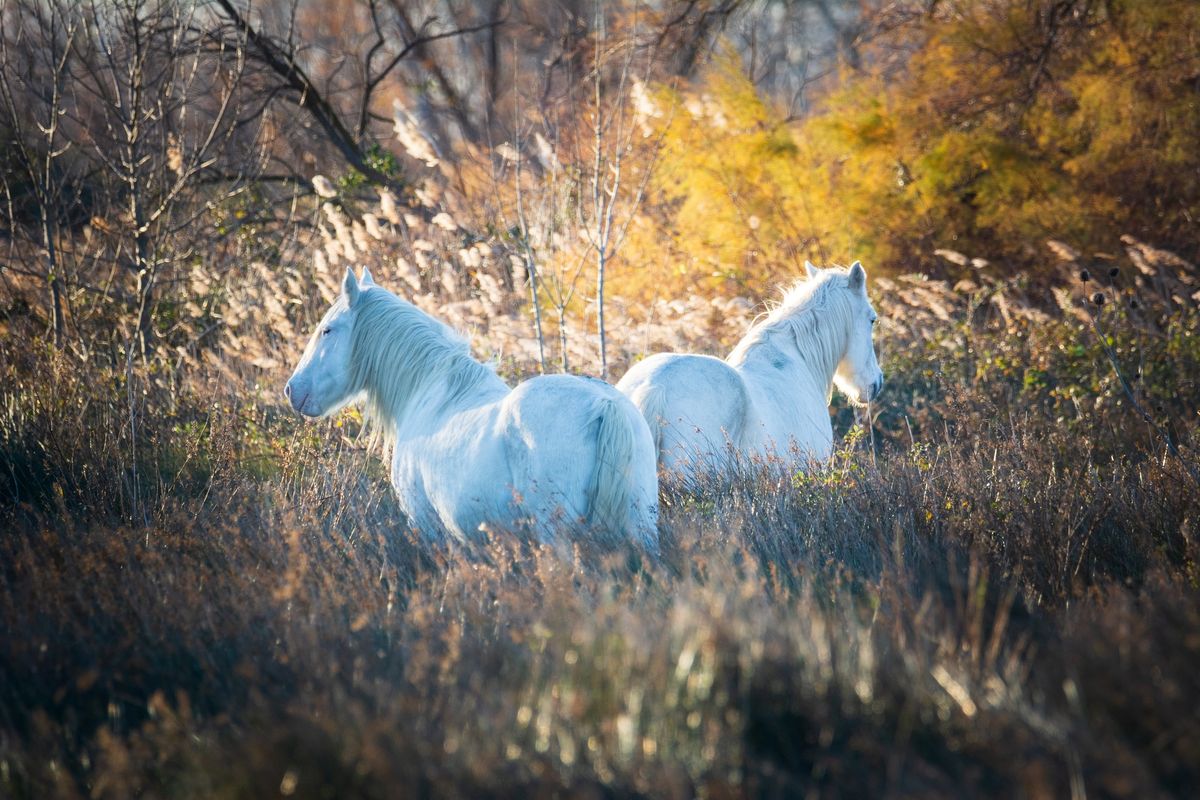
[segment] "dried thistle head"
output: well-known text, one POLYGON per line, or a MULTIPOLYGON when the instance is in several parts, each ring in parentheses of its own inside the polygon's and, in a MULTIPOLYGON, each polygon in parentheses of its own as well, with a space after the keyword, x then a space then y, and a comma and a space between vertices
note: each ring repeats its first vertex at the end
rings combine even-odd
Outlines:
POLYGON ((434 216, 431 221, 432 224, 448 232, 452 233, 458 230, 459 226, 451 216, 451 215, 443 211, 434 216))
POLYGON ((387 189, 381 189, 379 196, 380 213, 393 225, 399 225, 401 220, 396 199, 394 195, 387 189))
POLYGON ((312 181, 313 186, 318 196, 324 199, 328 199, 335 198, 338 193, 337 188, 330 179, 323 175, 318 174, 313 176, 312 181))
POLYGON ((365 213, 363 216, 363 223, 367 234, 377 241, 383 241, 386 236, 386 232, 381 224, 378 216, 372 213, 365 213))
POLYGON ((408 155, 418 161, 422 162, 429 168, 437 167, 439 163, 439 157, 435 141, 429 136, 419 124, 415 116, 409 113, 398 99, 393 101, 393 113, 394 131, 399 142, 408 155))

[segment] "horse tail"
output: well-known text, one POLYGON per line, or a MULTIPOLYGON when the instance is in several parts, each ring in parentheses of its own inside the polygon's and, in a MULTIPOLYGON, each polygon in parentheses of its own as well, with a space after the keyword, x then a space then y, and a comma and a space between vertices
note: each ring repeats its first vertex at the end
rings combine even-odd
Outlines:
POLYGON ((606 527, 612 531, 627 531, 632 521, 630 515, 636 496, 636 476, 637 426, 643 423, 623 402, 623 398, 602 398, 596 404, 597 416, 596 457, 591 486, 588 495, 588 522, 606 527))
POLYGON ((631 395, 631 400, 641 413, 649 427, 654 445, 657 459, 662 447, 662 424, 665 418, 667 403, 666 389, 662 386, 643 384, 636 389, 631 395))

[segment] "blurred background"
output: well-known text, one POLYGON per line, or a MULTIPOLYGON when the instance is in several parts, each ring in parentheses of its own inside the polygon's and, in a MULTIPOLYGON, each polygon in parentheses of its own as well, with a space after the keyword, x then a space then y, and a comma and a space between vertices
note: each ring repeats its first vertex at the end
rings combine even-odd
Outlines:
POLYGON ((517 304, 540 348, 509 346, 509 355, 599 370, 595 317, 610 296, 624 300, 614 312, 649 320, 656 302, 739 296, 757 302, 800 274, 804 258, 824 265, 862 259, 872 274, 990 281, 1023 273, 1045 287, 1062 258, 1113 261, 1128 247, 1123 235, 1196 261, 1195 215, 1200 204, 1197 9, 1187 1, 917 2, 715 0, 647 3, 263 0, 259 2, 12 2, 3 7, 0 62, 5 320, 82 352, 166 351, 177 361, 236 345, 248 292, 272 284, 255 303, 298 323, 309 296, 328 290, 345 265, 369 264, 381 280, 437 305, 478 299, 493 306, 517 304))

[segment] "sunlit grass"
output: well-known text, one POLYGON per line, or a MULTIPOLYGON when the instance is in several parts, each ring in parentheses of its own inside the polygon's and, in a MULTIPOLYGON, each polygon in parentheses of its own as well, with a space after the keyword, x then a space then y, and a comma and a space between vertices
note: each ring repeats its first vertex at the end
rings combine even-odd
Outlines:
MULTIPOLYGON (((68 356, 7 351, 0 431, 5 463, 5 535, 0 541, 0 787, 10 796, 393 796, 404 786, 451 797, 543 792, 664 795, 1062 796, 1077 791, 1145 796, 1188 792, 1200 783, 1195 665, 1200 662, 1196 530, 1200 498, 1184 467, 1114 401, 1063 419, 1052 391, 1104 377, 1072 349, 1091 346, 1066 322, 1014 337, 1008 326, 1035 325, 1032 307, 1009 321, 963 326, 911 314, 884 340, 890 399, 874 420, 876 449, 860 422, 828 466, 802 474, 782 462, 746 464, 729 477, 663 490, 662 559, 580 542, 570 549, 537 547, 501 532, 469 548, 431 546, 399 514, 380 459, 357 438, 355 416, 305 425, 284 410, 269 381, 232 389, 227 376, 193 374, 180 392, 155 391, 152 377, 75 364, 68 356), (1047 386, 1031 386, 1010 363, 1046 363, 1047 386), (944 353, 932 376, 920 354, 932 345, 944 353), (129 405, 129 381, 148 389, 129 405)), ((1143 343, 1188 359, 1187 338, 1156 340, 1127 327, 1143 343)), ((1181 382, 1164 415, 1195 402, 1194 384, 1181 382)), ((1175 415, 1172 423, 1185 445, 1191 424, 1175 415)), ((1165 372, 1144 390, 1167 386, 1165 372)))

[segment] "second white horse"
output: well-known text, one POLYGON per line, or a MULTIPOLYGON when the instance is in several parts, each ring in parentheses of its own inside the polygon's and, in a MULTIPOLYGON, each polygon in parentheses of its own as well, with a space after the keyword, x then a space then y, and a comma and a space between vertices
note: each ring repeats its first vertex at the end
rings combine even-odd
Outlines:
POLYGON ((810 462, 826 460, 833 451, 833 432, 828 407, 835 383, 855 404, 864 404, 878 396, 884 381, 873 343, 873 327, 877 317, 866 292, 866 272, 857 260, 849 269, 833 268, 822 270, 806 263, 808 278, 787 291, 782 303, 751 328, 725 360, 705 355, 670 353, 654 355, 633 366, 617 385, 643 413, 654 435, 662 468, 684 479, 726 468, 731 453, 750 458, 774 455, 791 461, 810 462))

